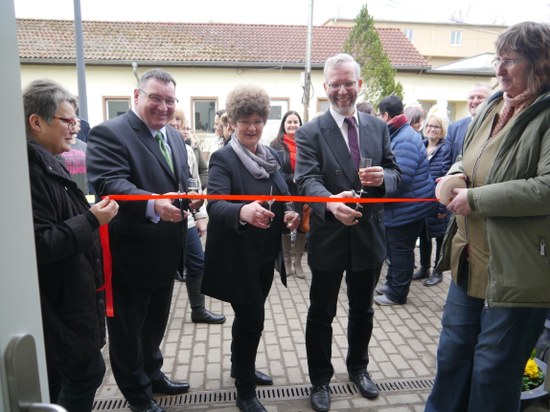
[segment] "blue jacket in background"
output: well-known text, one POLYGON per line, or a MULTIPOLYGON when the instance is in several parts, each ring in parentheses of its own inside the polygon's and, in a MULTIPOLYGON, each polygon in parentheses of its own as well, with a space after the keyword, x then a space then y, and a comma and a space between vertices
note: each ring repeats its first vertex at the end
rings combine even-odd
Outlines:
MULTIPOLYGON (((386 197, 405 198, 433 198, 435 194, 435 186, 433 178, 430 176, 426 148, 422 141, 420 134, 413 129, 407 122, 394 131, 390 128, 391 147, 397 163, 402 172, 401 182, 394 192, 387 192, 386 197)), ((436 203, 428 202, 405 202, 403 203, 387 203, 384 208, 385 226, 390 227, 401 226, 427 217, 433 213, 436 203)))
MULTIPOLYGON (((446 175, 452 164, 453 149, 450 143, 445 139, 440 139, 436 148, 428 160, 429 164, 429 172, 433 180, 446 175)), ((437 207, 430 216, 428 216, 427 222, 428 226, 427 228, 429 237, 443 237, 449 220, 450 214, 445 205, 438 203, 437 207), (437 218, 437 214, 444 214, 447 216, 442 219, 437 218)), ((424 142, 425 147, 427 147, 428 141, 426 138, 424 142)))

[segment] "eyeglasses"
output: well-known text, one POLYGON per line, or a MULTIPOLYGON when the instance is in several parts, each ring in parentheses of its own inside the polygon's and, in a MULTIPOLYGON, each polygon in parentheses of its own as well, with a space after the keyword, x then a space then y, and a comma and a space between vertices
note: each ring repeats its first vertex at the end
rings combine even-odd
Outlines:
POLYGON ((441 126, 437 125, 426 125, 426 129, 428 130, 431 129, 436 130, 440 130, 441 128, 441 126))
POLYGON ((506 59, 494 58, 492 61, 493 66, 496 68, 501 67, 506 69, 511 67, 517 64, 522 60, 521 58, 511 59, 506 59))
POLYGON ((175 106, 179 101, 177 98, 169 98, 171 97, 166 98, 154 93, 148 93, 140 89, 138 90, 145 95, 147 97, 154 103, 158 105, 163 104, 161 103, 165 102, 166 106, 171 107, 175 106))
POLYGON ((264 121, 262 120, 257 120, 253 121, 247 120, 237 120, 238 125, 239 124, 247 129, 253 124, 256 129, 260 128, 264 126, 264 121))
POLYGON ((75 118, 66 118, 58 116, 52 116, 52 118, 57 119, 61 121, 66 125, 69 130, 73 129, 76 125, 77 123, 77 119, 75 118))
POLYGON ((330 89, 334 91, 339 90, 343 87, 346 89, 350 89, 354 87, 354 86, 357 82, 355 81, 351 81, 353 82, 337 83, 328 84, 329 89, 330 89))

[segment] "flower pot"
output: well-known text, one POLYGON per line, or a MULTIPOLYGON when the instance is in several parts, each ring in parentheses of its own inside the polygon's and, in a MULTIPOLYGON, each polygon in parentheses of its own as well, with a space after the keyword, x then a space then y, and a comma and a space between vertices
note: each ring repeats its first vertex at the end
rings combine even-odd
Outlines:
POLYGON ((548 394, 548 391, 545 390, 545 384, 547 377, 546 363, 539 359, 535 357, 534 359, 537 364, 542 370, 545 374, 545 378, 543 382, 538 387, 531 389, 533 390, 525 391, 521 392, 521 400, 523 401, 540 398, 548 394))

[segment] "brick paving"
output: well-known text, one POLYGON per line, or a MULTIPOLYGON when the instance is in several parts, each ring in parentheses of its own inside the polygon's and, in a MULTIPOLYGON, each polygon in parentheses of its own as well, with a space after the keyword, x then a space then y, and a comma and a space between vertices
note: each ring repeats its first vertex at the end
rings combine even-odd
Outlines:
MULTIPOLYGON (((435 354, 439 337, 441 312, 450 280, 450 273, 445 273, 443 283, 433 287, 424 287, 420 281, 413 282, 407 304, 402 306, 382 307, 375 305, 375 324, 369 352, 370 356, 369 371, 376 383, 399 380, 433 379, 435 371, 435 354)), ((165 359, 163 370, 171 379, 190 382, 191 392, 234 391, 234 382, 230 375, 230 349, 233 314, 230 305, 207 297, 206 304, 210 310, 224 313, 228 319, 224 325, 192 324, 186 289, 184 283, 176 282, 174 291, 170 321, 163 344, 163 352, 165 359)), ((288 278, 288 288, 284 288, 276 278, 266 305, 265 328, 257 356, 257 368, 274 377, 274 387, 309 386, 307 371, 304 330, 307 310, 310 273, 306 272, 306 279, 288 278)), ((347 397, 333 397, 331 411, 423 411, 429 389, 383 392, 377 400, 368 400, 358 395, 347 397)), ((334 322, 333 364, 335 369, 332 384, 349 382, 345 365, 347 312, 347 298, 343 281, 340 293, 337 316, 334 322)), ((270 399, 261 401, 270 412, 312 411, 306 396, 299 399, 287 400, 270 399)), ((188 410, 228 412, 238 411, 233 402, 164 407, 169 412, 188 410)), ((106 349, 104 349, 108 370, 103 384, 96 395, 98 400, 122 398, 109 368, 106 349)), ((385 278, 385 268, 381 276, 381 283, 385 278)))

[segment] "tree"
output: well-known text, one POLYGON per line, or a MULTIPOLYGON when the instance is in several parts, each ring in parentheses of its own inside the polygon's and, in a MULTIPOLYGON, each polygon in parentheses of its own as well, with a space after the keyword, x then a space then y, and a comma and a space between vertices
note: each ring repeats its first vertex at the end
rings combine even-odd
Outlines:
POLYGON ((392 68, 391 63, 387 55, 383 49, 379 36, 374 26, 374 20, 369 14, 365 4, 356 19, 355 24, 348 37, 344 45, 344 51, 353 56, 361 66, 361 76, 363 80, 363 86, 360 94, 368 101, 376 107, 383 97, 391 95, 395 95, 403 100, 403 87, 400 83, 395 81, 395 75, 396 71, 392 68))

